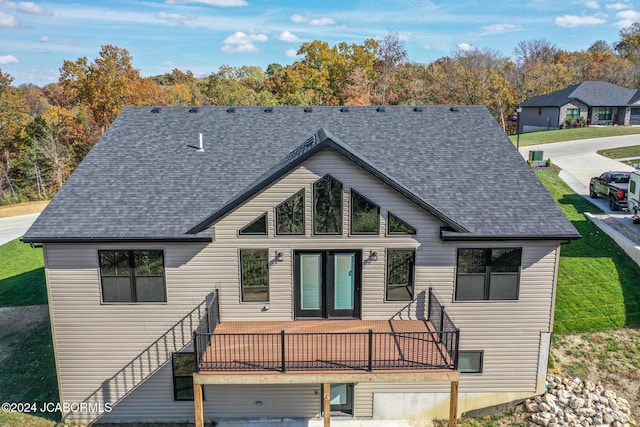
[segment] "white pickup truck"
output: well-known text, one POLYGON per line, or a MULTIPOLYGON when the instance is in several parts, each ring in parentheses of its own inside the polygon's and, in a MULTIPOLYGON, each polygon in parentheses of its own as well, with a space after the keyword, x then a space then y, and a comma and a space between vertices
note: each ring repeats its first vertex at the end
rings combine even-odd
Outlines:
POLYGON ((640 171, 633 171, 630 175, 629 185, 627 194, 628 206, 628 211, 633 214, 633 220, 634 224, 640 223, 640 171))

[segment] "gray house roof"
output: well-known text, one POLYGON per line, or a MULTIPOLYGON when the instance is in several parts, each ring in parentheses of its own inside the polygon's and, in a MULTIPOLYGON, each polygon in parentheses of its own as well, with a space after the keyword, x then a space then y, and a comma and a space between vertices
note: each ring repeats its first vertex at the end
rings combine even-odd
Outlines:
POLYGON ((352 107, 347 110, 336 107, 313 107, 310 112, 301 107, 237 107, 201 107, 196 110, 185 107, 164 107, 154 113, 150 107, 131 107, 124 110, 24 236, 23 240, 29 242, 80 241, 210 240, 209 226, 325 147, 330 147, 404 195, 446 224, 441 235, 442 239, 574 239, 580 236, 531 171, 485 107, 472 106, 455 108, 441 107, 352 107), (197 150, 199 133, 203 135, 204 151, 197 150))
POLYGON ((640 95, 639 90, 625 88, 611 83, 600 81, 586 81, 548 94, 531 98, 521 103, 522 107, 560 107, 566 104, 572 100, 578 100, 590 107, 619 107, 628 106, 634 104, 640 95))

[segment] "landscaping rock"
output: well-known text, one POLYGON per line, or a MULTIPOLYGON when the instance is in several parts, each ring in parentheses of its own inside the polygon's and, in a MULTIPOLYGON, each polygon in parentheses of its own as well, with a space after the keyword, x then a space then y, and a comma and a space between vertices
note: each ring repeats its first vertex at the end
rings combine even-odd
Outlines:
POLYGON ((596 384, 590 381, 585 382, 578 378, 571 379, 553 375, 547 376, 548 390, 544 395, 535 397, 526 401, 524 406, 532 423, 546 427, 567 427, 571 426, 594 427, 628 427, 634 422, 628 400, 618 396, 614 391, 605 389, 600 383, 596 384))

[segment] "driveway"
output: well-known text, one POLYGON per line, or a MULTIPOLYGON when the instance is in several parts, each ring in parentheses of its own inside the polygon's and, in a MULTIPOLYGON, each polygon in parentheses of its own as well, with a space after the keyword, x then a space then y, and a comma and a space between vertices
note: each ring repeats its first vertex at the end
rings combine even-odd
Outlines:
POLYGON ((615 160, 596 154, 597 150, 627 146, 640 145, 640 135, 627 135, 623 136, 580 140, 524 147, 519 150, 524 158, 528 160, 528 151, 533 150, 543 150, 545 159, 550 158, 553 163, 575 178, 580 183, 585 186, 579 194, 587 195, 590 178, 608 170, 635 170, 631 167, 615 160))
MULTIPOLYGON (((622 136, 580 140, 538 145, 519 148, 523 158, 528 159, 528 151, 533 150, 542 150, 544 159, 550 158, 551 162, 562 169, 560 176, 576 193, 588 197, 588 189, 590 178, 609 170, 623 170, 634 171, 632 167, 620 162, 597 154, 597 150, 627 146, 640 145, 640 135, 628 135, 622 136)), ((626 212, 611 212, 605 199, 597 198, 590 201, 631 228, 640 230, 639 225, 632 225, 631 215, 626 212)))
POLYGON ((30 214, 4 218, 0 218, 0 246, 23 235, 39 215, 39 213, 34 214, 30 214))

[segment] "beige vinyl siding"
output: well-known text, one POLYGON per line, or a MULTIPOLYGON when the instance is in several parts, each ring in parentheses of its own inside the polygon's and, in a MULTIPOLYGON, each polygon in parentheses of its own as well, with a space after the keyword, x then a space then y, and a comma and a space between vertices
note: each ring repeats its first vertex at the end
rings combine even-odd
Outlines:
MULTIPOLYGON (((45 244, 45 252, 52 319, 57 355, 57 367, 63 402, 86 402, 117 403, 138 386, 160 367, 169 361, 172 353, 185 347, 192 340, 192 334, 203 312, 201 305, 206 295, 213 288, 206 246, 201 244, 135 244, 45 244), (164 249, 167 296, 167 303, 121 304, 102 304, 98 263, 98 249, 164 249), (200 305, 200 310, 193 311, 200 305)), ((173 404, 172 381, 164 385, 168 392, 169 400, 157 400, 155 408, 159 414, 172 412, 167 406, 173 404)), ((91 414, 73 414, 73 418, 91 418, 91 414)), ((115 416, 119 408, 113 410, 115 416)))
MULTIPOLYGON (((189 402, 173 402, 170 361, 171 353, 187 347, 202 311, 194 311, 215 288, 220 290, 222 321, 259 320, 293 320, 293 255, 295 250, 353 249, 362 251, 362 319, 420 319, 416 302, 385 302, 385 284, 386 252, 387 248, 416 249, 415 293, 420 300, 432 286, 461 332, 461 349, 485 351, 484 374, 464 375, 460 384, 461 392, 512 390, 535 391, 540 331, 550 331, 551 304, 558 242, 459 243, 440 241, 439 230, 443 223, 330 149, 319 153, 214 224, 215 241, 211 243, 45 244, 48 286, 61 392, 64 402, 121 402, 105 417, 134 419, 137 410, 143 420, 149 414, 161 417, 193 418, 189 402), (457 247, 522 247, 523 260, 519 301, 453 302, 457 247), (102 249, 164 249, 167 303, 123 304, 102 304, 97 250, 102 249), (312 236, 312 184, 327 173, 343 183, 343 233, 339 236, 312 236), (239 252, 242 248, 269 249, 269 302, 240 302, 239 252), (305 191, 306 236, 274 235, 275 207, 304 187, 305 191), (349 204, 351 188, 380 206, 380 235, 349 236, 349 204), (417 235, 386 235, 386 218, 389 210, 416 229, 417 235), (237 232, 264 212, 268 214, 268 236, 239 236, 237 232), (378 252, 377 261, 367 261, 370 251, 378 252), (274 261, 277 250, 284 253, 284 261, 274 261)), ((366 417, 372 416, 373 392, 448 391, 448 384, 357 384, 356 389, 356 415, 366 417)), ((300 388, 283 386, 264 394, 279 398, 270 401, 268 415, 287 417, 297 411, 288 403, 299 399, 300 411, 307 413, 313 400, 321 397, 306 393, 318 387, 300 388)), ((247 403, 238 387, 237 399, 232 392, 220 394, 229 417, 240 414, 247 403)), ((207 386, 205 408, 210 408, 215 387, 207 386)), ((205 417, 220 417, 219 408, 205 409, 205 417)), ((79 414, 88 420, 93 414, 79 414)))
MULTIPOLYGON (((383 183, 332 150, 326 149, 321 152, 219 221, 215 225, 215 241, 212 246, 216 254, 234 256, 226 266, 225 277, 229 277, 229 283, 221 291, 221 315, 226 320, 293 320, 292 276, 294 250, 305 250, 355 249, 362 251, 363 266, 362 273, 362 319, 386 319, 402 313, 405 317, 410 310, 406 302, 385 302, 385 288, 386 248, 419 249, 415 262, 429 267, 429 277, 451 284, 451 259, 448 268, 441 268, 439 254, 442 244, 439 238, 439 230, 444 224, 383 183), (313 183, 327 174, 340 181, 343 186, 343 226, 342 235, 313 235, 313 207, 313 183), (270 299, 267 311, 262 310, 266 303, 252 302, 241 303, 239 281, 238 248, 269 249, 270 269, 269 273, 270 299), (351 188, 380 206, 380 231, 378 235, 349 235, 350 208, 349 204, 351 188), (305 235, 275 235, 275 207, 302 189, 305 189, 305 235), (418 230, 416 235, 387 235, 386 222, 388 209, 418 230), (268 236, 238 236, 238 231, 264 212, 269 212, 268 236), (371 251, 378 252, 378 261, 366 262, 371 251), (279 250, 285 255, 283 261, 275 262, 275 254, 279 250)), ((417 291, 428 288, 428 282, 424 281, 416 286, 417 291)))
MULTIPOLYGON (((536 392, 540 333, 551 331, 552 298, 557 260, 556 251, 559 251, 557 242, 516 242, 486 243, 474 242, 470 244, 452 242, 446 244, 455 265, 456 248, 461 247, 523 247, 519 301, 490 301, 454 302, 454 288, 452 281, 444 286, 434 286, 434 291, 461 332, 460 350, 484 350, 483 374, 462 374, 460 381, 460 393, 499 393, 536 392)), ((449 383, 418 384, 414 383, 398 384, 358 384, 356 396, 356 416, 369 417, 373 415, 373 393, 433 393, 449 393, 449 383)), ((418 278, 428 274, 417 261, 418 278)), ((455 267, 451 267, 450 272, 455 283, 455 267)))

